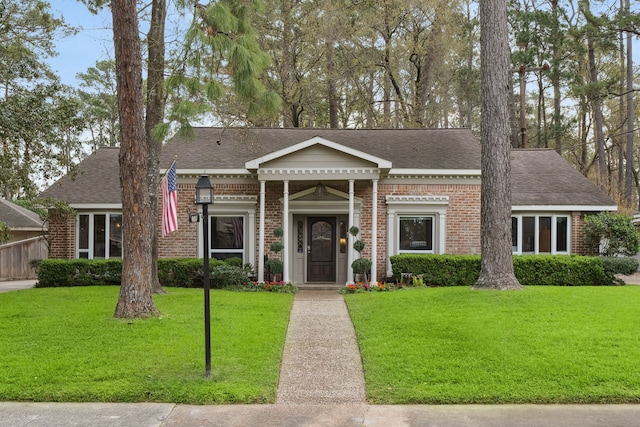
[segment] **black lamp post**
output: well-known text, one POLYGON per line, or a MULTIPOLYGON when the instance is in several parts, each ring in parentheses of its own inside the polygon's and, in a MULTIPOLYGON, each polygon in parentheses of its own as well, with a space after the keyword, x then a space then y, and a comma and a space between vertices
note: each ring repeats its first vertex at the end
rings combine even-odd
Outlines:
POLYGON ((205 354, 206 378, 211 378, 211 351, 210 328, 210 286, 209 263, 210 252, 209 251, 209 228, 208 205, 213 203, 214 194, 212 185, 207 175, 202 175, 199 179, 195 186, 196 192, 195 202, 202 205, 203 225, 203 229, 204 285, 204 300, 205 334, 205 354))

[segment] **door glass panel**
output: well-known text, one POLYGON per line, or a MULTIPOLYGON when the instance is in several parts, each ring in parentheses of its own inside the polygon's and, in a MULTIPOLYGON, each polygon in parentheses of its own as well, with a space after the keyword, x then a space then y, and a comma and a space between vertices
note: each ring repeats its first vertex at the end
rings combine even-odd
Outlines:
POLYGON ((78 240, 79 238, 78 248, 82 250, 89 250, 89 223, 90 215, 79 215, 79 233, 78 240))
POLYGON ((522 251, 526 253, 527 252, 535 252, 535 217, 522 217, 522 229, 523 227, 522 236, 522 251))
POLYGON ((568 249, 568 217, 556 217, 556 251, 561 252, 566 252, 568 249))
POLYGON ((311 248, 311 262, 331 262, 333 258, 332 255, 332 235, 333 233, 332 226, 329 222, 323 221, 317 221, 312 225, 311 248))
POLYGON ((551 253, 551 217, 539 217, 539 253, 551 253))
POLYGON ((106 250, 105 241, 106 243, 106 215, 100 215, 96 214, 94 217, 94 251, 93 258, 105 258, 106 250))
POLYGON ((120 258, 122 255, 122 215, 118 214, 110 214, 109 233, 109 258, 120 258))

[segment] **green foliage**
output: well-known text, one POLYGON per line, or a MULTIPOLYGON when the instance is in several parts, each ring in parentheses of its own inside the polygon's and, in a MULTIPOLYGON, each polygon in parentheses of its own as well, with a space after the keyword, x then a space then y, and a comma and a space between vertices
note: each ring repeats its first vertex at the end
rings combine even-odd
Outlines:
POLYGON ((277 254, 278 253, 284 249, 284 246, 282 242, 276 241, 277 242, 272 242, 270 246, 271 251, 277 254))
MULTIPOLYGON (((515 276, 522 285, 578 286, 611 285, 615 284, 615 272, 605 269, 602 261, 599 257, 536 255, 513 256, 515 276)), ((480 255, 445 255, 399 254, 391 257, 393 276, 396 281, 401 281, 405 275, 411 276, 422 275, 425 285, 437 287, 448 286, 473 286, 477 281, 480 271, 480 255)))
POLYGON ((361 274, 366 274, 370 271, 372 264, 371 260, 366 258, 358 258, 352 262, 351 266, 354 272, 354 273, 361 274))
POLYGON ((271 259, 270 259, 265 262, 265 267, 268 273, 273 274, 282 274, 284 266, 283 261, 279 259, 275 258, 271 259))
POLYGON ((601 258, 604 269, 607 273, 615 274, 628 275, 634 274, 638 271, 639 263, 637 257, 611 257, 605 256, 601 258))
MULTIPOLYGON (((37 267, 38 280, 36 287, 40 288, 53 287, 92 286, 121 285, 122 260, 117 258, 105 260, 94 260, 78 259, 68 260, 54 259, 42 260, 37 267)), ((183 287, 188 288, 203 287, 203 260, 199 258, 163 258, 158 260, 158 277, 160 284, 164 287, 183 287)), ((210 273, 218 266, 227 266, 223 261, 210 259, 210 273)))
POLYGON ((640 250, 640 234, 633 224, 631 218, 625 215, 603 212, 598 214, 585 217, 585 240, 587 244, 591 246, 594 251, 597 251, 600 244, 602 244, 600 254, 606 256, 615 256, 619 255, 628 256, 635 256, 640 250))
POLYGON ((211 288, 225 288, 246 285, 250 280, 250 276, 254 272, 238 266, 230 265, 226 264, 217 265, 211 268, 211 288))
POLYGON ((274 236, 281 238, 284 234, 284 232, 282 228, 280 227, 276 227, 273 232, 274 236))
POLYGON ((353 244, 353 248, 359 253, 361 253, 365 246, 365 244, 364 242, 360 240, 356 240, 353 244))
POLYGON ((224 260, 225 264, 238 267, 242 267, 242 258, 240 257, 230 257, 232 258, 227 258, 224 260))
POLYGON ((0 222, 0 244, 3 244, 9 241, 10 237, 10 227, 5 223, 1 221, 0 222))

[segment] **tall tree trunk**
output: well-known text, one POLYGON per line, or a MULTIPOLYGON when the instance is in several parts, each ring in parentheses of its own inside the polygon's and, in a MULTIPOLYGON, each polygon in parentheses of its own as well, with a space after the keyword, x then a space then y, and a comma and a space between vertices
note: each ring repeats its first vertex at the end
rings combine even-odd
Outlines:
POLYGON ((328 84, 327 91, 328 89, 329 119, 329 128, 338 128, 338 100, 336 84, 336 73, 334 57, 334 41, 332 36, 329 36, 326 42, 326 60, 328 84))
POLYGON ((148 148, 144 130, 144 109, 142 83, 142 66, 136 0, 112 0, 111 5, 113 24, 118 102, 119 108, 121 145, 119 155, 123 218, 123 258, 122 277, 119 297, 114 316, 121 318, 145 317, 155 315, 159 312, 154 305, 152 295, 151 227, 156 225, 156 221, 150 222, 150 207, 148 169, 148 148))
MULTIPOLYGON (((602 109, 600 96, 600 92, 598 88, 598 72, 596 67, 594 42, 593 37, 593 30, 587 30, 587 43, 591 90, 589 91, 594 117, 594 122, 596 141, 596 151, 598 163, 598 183, 601 189, 607 191, 607 170, 603 124, 602 109)), ((590 14, 589 3, 587 0, 584 4, 586 14, 590 14)))
MULTIPOLYGON (((634 144, 634 110, 633 87, 633 60, 632 37, 632 32, 627 30, 626 39, 626 68, 627 76, 626 80, 627 96, 627 120, 626 159, 625 188, 625 200, 630 208, 631 207, 633 182, 634 160, 633 152, 634 144)), ((626 13, 630 14, 630 0, 626 0, 625 7, 626 13)))
POLYGON ((510 96, 508 81, 511 77, 508 38, 506 3, 502 0, 484 0, 480 2, 481 48, 482 135, 481 150, 482 181, 481 186, 481 273, 473 289, 495 289, 499 290, 522 289, 513 271, 511 232, 511 197, 510 134, 508 100, 510 96))
POLYGON ((552 34, 551 38, 552 42, 552 61, 550 73, 550 77, 553 89, 553 104, 552 135, 551 137, 554 141, 554 149, 560 154, 562 154, 563 148, 562 144, 561 121, 561 98, 560 75, 560 64, 562 59, 560 49, 561 44, 560 37, 560 28, 558 8, 558 0, 551 0, 553 19, 552 34))
POLYGON ((164 89, 165 47, 164 39, 166 12, 166 0, 153 0, 150 26, 147 38, 148 50, 148 65, 145 133, 149 151, 148 161, 149 179, 150 211, 151 232, 152 250, 152 289, 154 293, 166 293, 158 281, 158 230, 157 223, 159 211, 158 207, 160 179, 159 174, 159 161, 163 142, 155 139, 153 135, 154 128, 163 122, 164 117, 165 99, 164 89))

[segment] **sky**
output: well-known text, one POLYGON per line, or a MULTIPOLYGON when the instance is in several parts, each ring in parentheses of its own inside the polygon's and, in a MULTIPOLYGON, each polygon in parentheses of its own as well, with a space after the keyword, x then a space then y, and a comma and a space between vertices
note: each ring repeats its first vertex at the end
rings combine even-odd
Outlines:
POLYGON ((75 35, 56 41, 56 49, 59 55, 47 61, 50 65, 60 76, 63 83, 72 86, 77 86, 78 82, 76 78, 76 73, 84 73, 90 67, 95 66, 96 61, 113 58, 113 47, 111 13, 108 8, 95 15, 91 14, 86 7, 78 0, 54 0, 50 2, 52 11, 58 16, 62 15, 68 25, 79 28, 79 32, 75 35))

